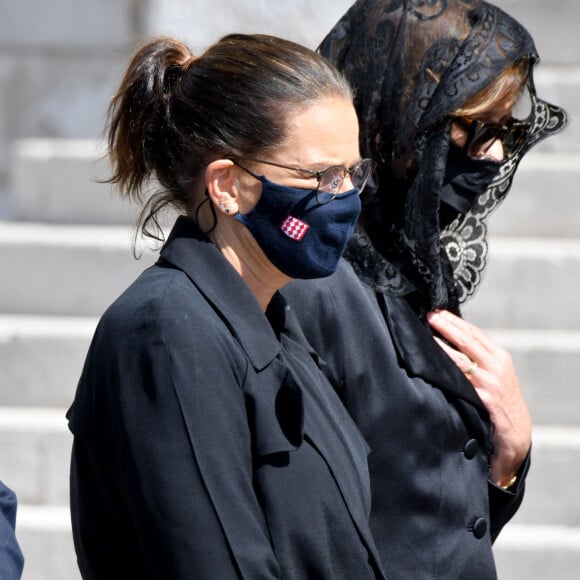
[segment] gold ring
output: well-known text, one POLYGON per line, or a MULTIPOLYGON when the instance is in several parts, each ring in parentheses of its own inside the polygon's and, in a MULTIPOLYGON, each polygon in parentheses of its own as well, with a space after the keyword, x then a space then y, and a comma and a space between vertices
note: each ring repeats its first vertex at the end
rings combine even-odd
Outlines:
POLYGON ((471 363, 469 367, 465 372, 466 378, 471 379, 474 375, 478 367, 477 363, 475 361, 471 361, 471 363))

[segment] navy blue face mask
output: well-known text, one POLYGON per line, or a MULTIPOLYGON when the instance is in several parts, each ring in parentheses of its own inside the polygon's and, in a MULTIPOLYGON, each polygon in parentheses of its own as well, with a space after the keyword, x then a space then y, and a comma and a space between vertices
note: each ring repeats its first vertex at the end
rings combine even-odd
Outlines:
POLYGON ((247 227, 272 264, 289 277, 299 279, 309 279, 329 276, 334 272, 349 240, 352 235, 361 210, 360 191, 356 188, 340 194, 331 201, 322 204, 318 201, 316 191, 279 185, 269 181, 263 176, 256 176, 262 183, 262 194, 256 206, 247 214, 236 214, 234 217, 247 227))

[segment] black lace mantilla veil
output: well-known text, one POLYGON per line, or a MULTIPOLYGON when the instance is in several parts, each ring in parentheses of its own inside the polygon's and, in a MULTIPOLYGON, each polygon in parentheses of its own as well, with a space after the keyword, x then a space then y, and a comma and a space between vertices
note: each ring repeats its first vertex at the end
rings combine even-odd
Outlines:
POLYGON ((343 71, 356 89, 356 106, 361 122, 361 155, 378 160, 377 176, 364 192, 362 220, 344 254, 362 279, 377 290, 397 295, 407 295, 419 316, 436 307, 445 307, 457 312, 461 303, 475 291, 487 262, 486 219, 507 195, 516 169, 524 154, 540 140, 561 130, 566 122, 565 111, 536 98, 531 69, 539 61, 532 38, 520 24, 497 7, 479 0, 358 0, 322 41, 319 51, 343 71), (529 119, 533 126, 527 139, 510 159, 502 163, 499 174, 465 214, 460 214, 442 230, 439 224, 439 193, 443 180, 449 147, 450 114, 495 79, 505 67, 523 57, 528 57, 531 63, 528 84, 531 100, 529 119))

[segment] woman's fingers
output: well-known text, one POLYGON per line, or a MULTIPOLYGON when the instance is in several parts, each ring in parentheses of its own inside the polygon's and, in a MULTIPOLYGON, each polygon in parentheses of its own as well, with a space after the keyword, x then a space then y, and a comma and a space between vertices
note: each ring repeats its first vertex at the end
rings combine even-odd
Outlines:
POLYGON ((471 361, 476 361, 479 366, 484 366, 490 357, 493 357, 493 353, 497 348, 495 344, 481 329, 448 311, 440 310, 428 314, 427 319, 432 328, 442 337, 462 353, 471 361))
POLYGON ((485 368, 480 366, 478 362, 472 359, 460 351, 454 348, 444 341, 437 337, 434 337, 436 341, 461 371, 465 374, 468 379, 473 381, 476 374, 481 372, 485 368))

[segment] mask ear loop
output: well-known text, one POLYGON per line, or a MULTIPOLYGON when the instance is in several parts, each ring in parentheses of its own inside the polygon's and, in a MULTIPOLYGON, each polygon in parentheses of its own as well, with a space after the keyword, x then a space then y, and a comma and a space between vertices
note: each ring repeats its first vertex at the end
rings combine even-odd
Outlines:
POLYGON ((204 204, 209 203, 209 207, 213 218, 213 223, 209 230, 204 232, 205 235, 209 235, 217 226, 217 216, 215 208, 211 202, 207 188, 205 191, 205 197, 198 205, 195 211, 194 215, 194 219, 195 223, 199 226, 199 212, 204 204))

